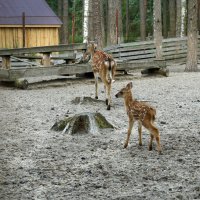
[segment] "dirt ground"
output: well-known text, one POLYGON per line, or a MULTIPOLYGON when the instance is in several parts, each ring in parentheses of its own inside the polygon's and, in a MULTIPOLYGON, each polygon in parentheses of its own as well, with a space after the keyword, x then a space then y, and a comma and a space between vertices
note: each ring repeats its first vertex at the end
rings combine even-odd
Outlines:
MULTIPOLYGON (((171 72, 169 77, 141 77, 135 75, 131 78, 118 79, 113 85, 112 97, 113 97, 111 111, 107 111, 104 103, 90 103, 74 105, 71 101, 77 97, 85 96, 94 97, 94 85, 89 81, 74 82, 61 87, 45 87, 39 89, 35 86, 27 90, 20 90, 0 85, 0 200, 24 200, 28 199, 51 200, 64 199, 77 200, 81 199, 86 200, 100 199, 137 200, 147 199, 151 200, 180 199, 200 199, 200 73, 193 73, 171 72), (157 109, 156 123, 160 131, 163 155, 158 154, 155 143, 152 151, 148 151, 149 132, 143 128, 143 147, 138 146, 137 124, 134 125, 128 149, 123 148, 128 124, 128 120, 123 103, 123 99, 117 99, 113 96, 132 79, 133 85, 133 92, 136 99, 147 101, 157 109), (55 121, 68 115, 70 116, 82 112, 100 112, 117 128, 102 131, 98 133, 69 135, 65 133, 52 131, 50 129, 55 121)), ((100 83, 100 99, 104 99, 103 87, 100 83)))

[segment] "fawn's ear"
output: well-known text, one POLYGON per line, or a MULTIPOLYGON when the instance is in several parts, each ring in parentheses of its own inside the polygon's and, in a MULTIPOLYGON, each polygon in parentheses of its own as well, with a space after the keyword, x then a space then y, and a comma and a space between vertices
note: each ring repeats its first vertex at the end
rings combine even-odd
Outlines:
POLYGON ((131 89, 133 86, 132 82, 129 82, 126 87, 127 89, 131 89))
POLYGON ((96 51, 98 44, 97 43, 94 43, 94 48, 96 51))

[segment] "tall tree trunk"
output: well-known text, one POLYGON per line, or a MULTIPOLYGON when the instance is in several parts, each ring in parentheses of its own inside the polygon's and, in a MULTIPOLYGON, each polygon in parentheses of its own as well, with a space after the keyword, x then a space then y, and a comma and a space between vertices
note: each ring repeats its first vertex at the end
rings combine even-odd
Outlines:
POLYGON ((181 8, 182 8, 181 4, 181 0, 176 0, 176 37, 180 37, 181 35, 181 8))
POLYGON ((84 0, 84 11, 83 26, 83 42, 86 43, 89 41, 89 2, 90 4, 89 0, 84 0))
POLYGON ((123 43, 124 42, 123 31, 122 15, 122 1, 120 0, 118 0, 118 6, 117 4, 118 14, 118 27, 119 25, 118 30, 119 28, 118 37, 118 43, 123 43))
POLYGON ((200 32, 200 0, 198 0, 198 35, 200 32))
POLYGON ((126 41, 128 41, 128 39, 129 33, 128 35, 129 31, 129 0, 126 0, 126 41))
POLYGON ((156 59, 162 59, 162 29, 161 12, 161 0, 154 0, 154 41, 156 48, 156 59))
POLYGON ((186 12, 187 14, 186 9, 187 5, 186 4, 186 0, 181 0, 181 8, 182 6, 181 11, 181 37, 185 36, 186 34, 186 12))
POLYGON ((140 0, 140 30, 141 40, 144 41, 146 40, 146 21, 147 5, 147 0, 140 0))
POLYGON ((185 71, 190 72, 197 71, 197 50, 198 46, 197 29, 197 8, 198 10, 197 0, 189 0, 188 3, 188 31, 187 38, 188 36, 187 45, 188 48, 187 53, 187 59, 185 71))
POLYGON ((175 37, 176 35, 176 1, 174 0, 169 0, 169 8, 170 24, 170 29, 169 36, 171 37, 175 37))
MULTIPOLYGON (((62 10, 63 11, 62 9, 63 1, 64 0, 58 0, 58 15, 61 21, 64 20, 62 18, 63 14, 62 10)), ((62 26, 64 25, 62 25, 59 30, 59 39, 61 44, 62 42, 62 34, 63 36, 62 31, 62 26)))
POLYGON ((96 1, 92 1, 92 8, 93 12, 92 14, 93 26, 94 40, 98 42, 98 48, 103 48, 103 40, 102 33, 102 29, 101 25, 102 27, 101 11, 101 5, 102 1, 98 0, 94 0, 96 1))
POLYGON ((68 42, 68 0, 63 0, 63 35, 62 40, 63 38, 62 43, 64 44, 68 44, 69 40, 68 42))
POLYGON ((163 2, 163 34, 164 38, 167 38, 168 36, 168 17, 169 19, 168 10, 168 0, 161 1, 163 2))
POLYGON ((108 3, 108 19, 107 28, 108 32, 107 37, 107 43, 108 45, 115 44, 119 43, 123 41, 122 23, 121 2, 121 0, 109 0, 108 3))
POLYGON ((104 8, 105 0, 101 0, 100 3, 100 13, 101 23, 101 27, 102 41, 102 47, 106 46, 106 42, 105 31, 105 23, 104 23, 106 18, 105 17, 104 8))

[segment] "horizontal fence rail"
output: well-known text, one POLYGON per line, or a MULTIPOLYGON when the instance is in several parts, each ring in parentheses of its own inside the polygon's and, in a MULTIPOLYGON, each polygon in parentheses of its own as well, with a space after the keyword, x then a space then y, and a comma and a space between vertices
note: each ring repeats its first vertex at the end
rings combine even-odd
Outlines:
MULTIPOLYGON (((154 41, 146 41, 142 42, 139 42, 127 43, 116 45, 111 46, 104 49, 107 52, 113 55, 113 57, 119 60, 119 62, 127 61, 127 62, 131 61, 131 62, 135 61, 137 62, 141 60, 145 61, 146 60, 153 60, 156 58, 155 55, 156 49, 154 43, 154 41)), ((162 44, 162 51, 163 59, 167 61, 186 60, 187 52, 187 37, 182 37, 184 38, 177 38, 163 39, 162 44)), ((198 42, 200 48, 200 36, 198 42)), ((200 55, 200 52, 198 48, 198 55, 200 55)))

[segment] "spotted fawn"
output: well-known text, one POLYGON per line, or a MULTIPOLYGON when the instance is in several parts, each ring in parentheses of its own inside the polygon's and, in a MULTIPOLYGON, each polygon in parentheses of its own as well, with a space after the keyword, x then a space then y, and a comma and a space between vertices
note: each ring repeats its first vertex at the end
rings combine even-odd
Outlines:
POLYGON ((129 120, 129 124, 126 141, 125 142, 124 147, 125 149, 128 145, 129 141, 131 132, 135 121, 138 121, 139 142, 139 145, 142 145, 142 126, 143 126, 150 131, 150 137, 149 150, 152 150, 152 143, 155 137, 157 144, 157 148, 160 155, 161 153, 160 136, 158 128, 156 127, 154 123, 155 119, 156 111, 153 107, 144 102, 138 101, 133 98, 131 88, 132 90, 132 82, 130 82, 115 95, 118 98, 124 98, 124 102, 126 110, 129 120))

